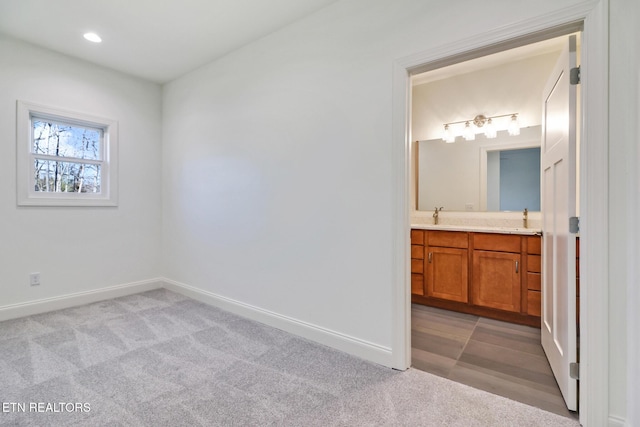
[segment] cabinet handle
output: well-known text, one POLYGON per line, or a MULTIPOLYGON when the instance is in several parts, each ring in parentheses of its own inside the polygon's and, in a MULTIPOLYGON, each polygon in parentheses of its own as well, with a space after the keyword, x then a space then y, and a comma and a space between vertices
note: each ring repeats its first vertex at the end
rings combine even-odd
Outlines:
POLYGON ((519 262, 517 261, 515 261, 515 272, 518 273, 519 271, 519 262))
POLYGON ((432 263, 432 255, 431 251, 428 255, 428 262, 431 263, 432 263))

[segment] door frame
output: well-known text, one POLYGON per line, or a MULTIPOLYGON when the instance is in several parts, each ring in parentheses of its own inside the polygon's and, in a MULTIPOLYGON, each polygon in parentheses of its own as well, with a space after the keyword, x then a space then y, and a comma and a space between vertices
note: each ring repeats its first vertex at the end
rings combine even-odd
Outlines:
POLYGON ((608 226, 608 136, 609 132, 608 45, 609 0, 599 0, 567 8, 455 42, 399 59, 393 63, 392 116, 393 188, 396 188, 393 215, 393 284, 393 334, 392 361, 394 368, 402 370, 409 368, 411 363, 411 315, 409 250, 410 244, 410 175, 411 141, 410 118, 411 92, 410 75, 422 72, 568 33, 568 28, 583 26, 581 67, 582 73, 580 108, 581 113, 580 128, 581 148, 579 162, 580 166, 579 203, 581 222, 581 242, 591 242, 581 248, 580 275, 581 279, 580 342, 580 423, 585 426, 607 425, 609 421, 608 336, 609 319, 608 298, 609 287, 608 280, 609 263, 607 258, 609 237, 608 226))

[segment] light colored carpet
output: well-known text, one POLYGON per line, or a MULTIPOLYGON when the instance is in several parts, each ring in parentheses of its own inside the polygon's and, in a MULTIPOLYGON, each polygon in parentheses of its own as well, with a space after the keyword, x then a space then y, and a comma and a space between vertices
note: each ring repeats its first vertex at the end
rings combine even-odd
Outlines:
POLYGON ((570 426, 579 426, 576 421, 413 369, 399 372, 361 360, 343 353, 161 289, 121 298, 0 323, 0 425, 41 426, 570 426), (88 404, 89 411, 68 411, 71 407, 63 403, 88 404), (41 403, 40 412, 29 410, 34 403, 41 403), (12 403, 25 405, 23 411, 12 403))

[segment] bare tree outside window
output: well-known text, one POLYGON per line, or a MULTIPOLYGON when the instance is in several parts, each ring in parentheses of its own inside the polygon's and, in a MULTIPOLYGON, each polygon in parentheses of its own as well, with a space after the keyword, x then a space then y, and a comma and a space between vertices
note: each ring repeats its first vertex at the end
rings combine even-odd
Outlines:
POLYGON ((36 192, 49 192, 99 193, 101 184, 100 179, 100 164, 102 160, 102 147, 103 131, 99 129, 72 125, 34 117, 32 121, 34 172, 34 183, 36 192))

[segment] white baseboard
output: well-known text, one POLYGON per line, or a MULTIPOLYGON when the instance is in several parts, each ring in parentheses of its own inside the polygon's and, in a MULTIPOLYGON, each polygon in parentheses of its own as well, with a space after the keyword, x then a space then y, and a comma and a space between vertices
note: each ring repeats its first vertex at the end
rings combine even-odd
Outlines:
POLYGON ((81 305, 119 297, 161 288, 163 287, 163 282, 159 279, 152 279, 148 280, 135 282, 88 291, 75 293, 16 304, 0 306, 0 321, 12 319, 81 305))
POLYGON ((113 286, 89 291, 81 292, 5 306, 0 306, 0 321, 23 317, 134 294, 163 287, 202 302, 268 325, 353 355, 385 366, 392 367, 392 352, 390 348, 386 347, 270 311, 244 303, 165 278, 157 278, 148 280, 113 286))
POLYGON ((392 367, 392 352, 390 348, 369 342, 296 319, 244 303, 184 284, 169 279, 163 278, 165 288, 202 302, 259 322, 345 352, 363 359, 386 366, 392 367))

